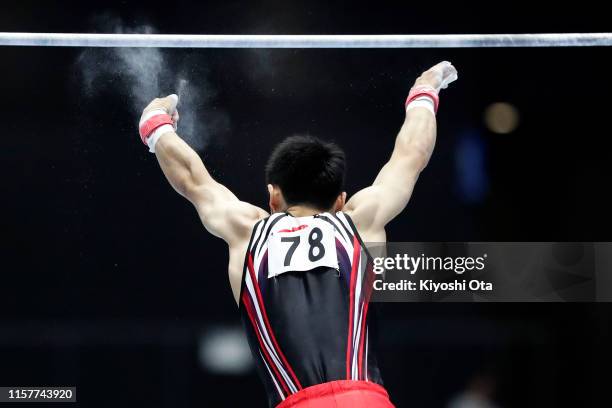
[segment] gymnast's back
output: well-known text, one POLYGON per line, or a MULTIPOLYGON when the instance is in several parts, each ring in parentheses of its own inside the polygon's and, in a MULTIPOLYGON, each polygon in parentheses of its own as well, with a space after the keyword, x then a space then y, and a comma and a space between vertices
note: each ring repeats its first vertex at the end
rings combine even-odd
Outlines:
POLYGON ((266 387, 270 405, 275 406, 291 395, 306 387, 338 380, 361 380, 383 385, 375 357, 370 347, 370 330, 368 308, 371 285, 365 285, 367 271, 372 271, 372 261, 363 248, 363 244, 349 216, 343 212, 331 213, 327 212, 305 217, 295 217, 287 212, 279 212, 259 221, 254 227, 246 255, 239 304, 249 343, 258 372, 266 387))

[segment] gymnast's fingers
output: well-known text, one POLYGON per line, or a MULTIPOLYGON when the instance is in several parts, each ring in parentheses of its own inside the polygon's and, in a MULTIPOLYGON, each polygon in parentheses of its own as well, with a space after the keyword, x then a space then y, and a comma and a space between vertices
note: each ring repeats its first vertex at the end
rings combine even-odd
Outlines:
POLYGON ((171 117, 172 119, 174 129, 177 130, 178 122, 180 118, 178 111, 179 110, 175 110, 171 117))
POLYGON ((174 114, 178 101, 178 97, 176 94, 172 94, 162 98, 156 98, 151 101, 144 110, 143 113, 146 113, 155 110, 164 110, 167 114, 172 115, 174 114))

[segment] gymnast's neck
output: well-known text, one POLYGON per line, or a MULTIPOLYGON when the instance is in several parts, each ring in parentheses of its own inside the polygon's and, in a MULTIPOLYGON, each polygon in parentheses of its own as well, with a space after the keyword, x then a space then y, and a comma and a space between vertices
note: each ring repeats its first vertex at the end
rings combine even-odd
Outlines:
POLYGON ((334 208, 326 209, 327 210, 304 205, 293 205, 288 207, 283 211, 295 217, 305 217, 323 213, 326 212, 334 212, 334 208))

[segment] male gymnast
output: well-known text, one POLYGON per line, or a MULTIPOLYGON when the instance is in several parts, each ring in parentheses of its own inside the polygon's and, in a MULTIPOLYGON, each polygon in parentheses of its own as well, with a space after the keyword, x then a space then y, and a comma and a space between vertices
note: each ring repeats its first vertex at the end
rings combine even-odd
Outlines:
POLYGON ((370 341, 369 289, 363 275, 373 267, 363 242, 385 242, 385 226, 406 207, 418 177, 430 159, 436 139, 436 113, 439 101, 438 92, 457 78, 457 70, 448 62, 441 62, 423 73, 415 82, 406 100, 405 120, 396 139, 391 157, 378 174, 372 185, 358 192, 348 200, 344 190, 345 154, 336 144, 305 136, 290 136, 274 148, 265 169, 270 212, 240 200, 229 190, 211 177, 200 157, 176 134, 178 97, 174 95, 154 100, 144 109, 139 126, 141 139, 156 156, 163 172, 174 189, 194 205, 205 228, 229 245, 229 283, 240 311, 255 364, 266 389, 270 407, 327 408, 385 408, 393 406, 385 389, 370 341))

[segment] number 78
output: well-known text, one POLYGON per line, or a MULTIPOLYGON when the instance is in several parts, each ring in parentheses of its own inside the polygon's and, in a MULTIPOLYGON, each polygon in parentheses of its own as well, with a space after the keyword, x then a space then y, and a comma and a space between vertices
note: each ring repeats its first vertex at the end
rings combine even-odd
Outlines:
MULTIPOLYGON (((308 237, 309 249, 308 254, 308 258, 311 262, 315 262, 324 257, 325 249, 321 242, 324 237, 320 228, 316 227, 311 229, 311 231, 308 237), (317 249, 317 253, 315 255, 315 249, 317 249)), ((290 243, 290 245, 284 259, 284 266, 288 266, 291 264, 291 260, 295 251, 299 245, 301 240, 301 236, 288 237, 282 237, 280 242, 286 243, 290 243)))

